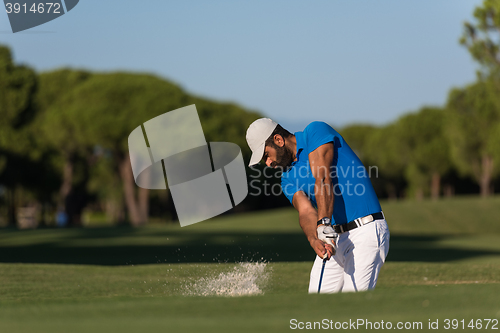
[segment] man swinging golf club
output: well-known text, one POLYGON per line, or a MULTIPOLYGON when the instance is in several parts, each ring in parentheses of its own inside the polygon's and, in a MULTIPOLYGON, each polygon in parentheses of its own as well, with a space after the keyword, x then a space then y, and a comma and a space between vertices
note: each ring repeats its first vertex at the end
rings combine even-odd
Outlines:
POLYGON ((252 155, 249 165, 254 165, 263 160, 268 167, 282 168, 281 183, 282 191, 299 213, 299 223, 311 246, 317 255, 310 274, 309 293, 321 292, 325 293, 363 291, 374 288, 381 268, 385 261, 389 248, 389 230, 379 202, 365 168, 362 163, 340 134, 327 124, 322 122, 312 122, 303 131, 292 134, 270 119, 262 118, 252 123, 247 130, 246 139, 252 151, 252 155))

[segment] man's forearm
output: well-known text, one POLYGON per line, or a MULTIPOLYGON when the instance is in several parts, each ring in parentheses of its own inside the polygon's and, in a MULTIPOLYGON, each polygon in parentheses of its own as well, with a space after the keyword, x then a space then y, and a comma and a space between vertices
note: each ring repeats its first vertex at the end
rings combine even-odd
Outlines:
POLYGON ((315 197, 318 210, 318 216, 320 219, 326 217, 331 218, 333 211, 334 197, 331 170, 333 158, 334 158, 334 146, 332 142, 330 142, 319 147, 309 154, 309 160, 312 173, 315 179, 315 197))
POLYGON ((331 218, 333 213, 334 201, 333 189, 331 179, 326 177, 322 177, 324 178, 317 179, 315 185, 315 196, 318 209, 318 213, 317 215, 318 219, 325 217, 331 218))
POLYGON ((303 231, 307 238, 310 243, 317 239, 317 226, 318 216, 316 212, 312 210, 305 213, 299 214, 299 223, 303 231))
POLYGON ((318 238, 318 231, 317 227, 318 215, 316 209, 312 205, 310 201, 303 192, 297 192, 294 196, 292 203, 299 213, 299 223, 305 235, 316 254, 322 258, 326 258, 329 259, 333 252, 333 246, 326 244, 318 238))

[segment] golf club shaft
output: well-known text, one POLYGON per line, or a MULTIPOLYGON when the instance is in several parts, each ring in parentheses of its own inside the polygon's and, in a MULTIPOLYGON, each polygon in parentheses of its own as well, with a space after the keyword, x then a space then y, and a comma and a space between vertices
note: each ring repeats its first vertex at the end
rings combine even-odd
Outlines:
POLYGON ((318 288, 318 293, 320 293, 322 281, 323 276, 326 262, 327 260, 327 258, 326 258, 324 259, 323 260, 322 269, 321 271, 319 283, 318 288))

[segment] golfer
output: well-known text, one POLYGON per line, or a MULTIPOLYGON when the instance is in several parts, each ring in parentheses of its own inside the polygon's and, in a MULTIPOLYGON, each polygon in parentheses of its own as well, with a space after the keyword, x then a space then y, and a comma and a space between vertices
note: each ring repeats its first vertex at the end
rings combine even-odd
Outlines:
POLYGON ((389 248, 389 230, 379 202, 365 168, 360 160, 338 132, 324 122, 312 122, 303 131, 292 134, 270 119, 262 118, 252 123, 247 130, 246 138, 252 154, 249 166, 255 165, 263 160, 268 167, 282 168, 281 183, 282 191, 299 213, 299 223, 309 242, 317 255, 310 274, 309 293, 317 293, 320 289, 322 293, 364 291, 375 287, 380 270, 385 261, 389 248))

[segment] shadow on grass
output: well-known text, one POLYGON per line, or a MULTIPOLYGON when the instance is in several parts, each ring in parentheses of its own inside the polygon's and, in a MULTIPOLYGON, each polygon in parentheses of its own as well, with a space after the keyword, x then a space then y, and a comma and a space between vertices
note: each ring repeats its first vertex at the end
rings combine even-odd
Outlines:
MULTIPOLYGON (((167 263, 180 263, 258 261, 280 262, 293 261, 313 261, 314 255, 303 233, 261 233, 219 232, 215 231, 203 232, 187 230, 162 230, 148 229, 144 230, 125 227, 113 228, 59 230, 42 230, 28 231, 4 230, 0 231, 0 263, 47 263, 70 264, 120 265, 167 263), (2 245, 2 240, 10 240, 9 246, 2 245), (33 238, 32 244, 26 240, 26 235, 33 238)), ((500 251, 486 251, 442 246, 441 241, 455 236, 402 236, 392 235, 388 261, 445 262, 488 255, 500 255, 500 251)))

